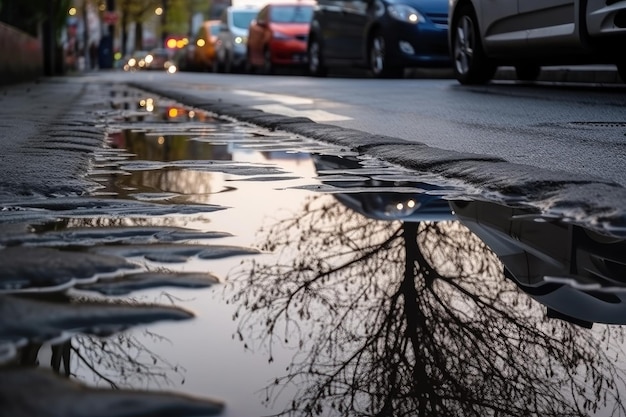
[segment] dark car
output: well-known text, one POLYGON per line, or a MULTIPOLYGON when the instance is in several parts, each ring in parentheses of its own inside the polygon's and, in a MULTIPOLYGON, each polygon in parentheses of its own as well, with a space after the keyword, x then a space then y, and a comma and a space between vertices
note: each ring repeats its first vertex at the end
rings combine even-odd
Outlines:
POLYGON ((310 74, 323 77, 331 67, 368 67, 374 77, 398 77, 403 75, 405 67, 451 67, 448 44, 448 0, 319 0, 312 19, 308 43, 308 57, 310 74))

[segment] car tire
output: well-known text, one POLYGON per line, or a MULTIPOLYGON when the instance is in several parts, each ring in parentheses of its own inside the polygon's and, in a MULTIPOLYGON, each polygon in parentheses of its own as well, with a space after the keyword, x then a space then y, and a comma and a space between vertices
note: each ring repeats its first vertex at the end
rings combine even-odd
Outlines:
POLYGON ((230 56, 228 55, 226 55, 223 65, 223 72, 226 73, 230 73, 233 71, 232 60, 230 56))
POLYGON ((224 71, 224 67, 222 59, 216 56, 216 58, 214 62, 214 71, 212 72, 219 73, 223 73, 224 71))
POLYGON ((541 72, 541 68, 539 65, 531 64, 523 64, 515 66, 515 70, 517 79, 521 81, 535 81, 539 76, 541 72))
POLYGON ((462 84, 484 84, 491 80, 495 74, 497 66, 487 58, 484 52, 480 35, 476 16, 472 7, 466 4, 460 7, 453 21, 451 37, 451 43, 453 58, 453 68, 456 79, 462 84))
POLYGON ((310 75, 318 77, 324 77, 328 74, 328 70, 324 63, 323 59, 322 46, 320 42, 314 37, 312 37, 309 43, 307 52, 308 58, 308 71, 310 75))
POLYGON ((270 50, 266 47, 264 50, 263 57, 263 74, 270 75, 274 74, 274 67, 272 63, 270 50))
POLYGON ((386 56, 386 44, 382 33, 379 32, 373 35, 370 41, 368 51, 368 62, 370 71, 375 78, 399 78, 403 76, 404 68, 390 65, 386 56))
POLYGON ((256 68, 252 63, 249 53, 248 51, 246 58, 245 68, 245 72, 248 74, 255 74, 256 72, 256 68))
POLYGON ((616 65, 618 74, 621 79, 623 83, 626 83, 626 61, 615 64, 616 65))

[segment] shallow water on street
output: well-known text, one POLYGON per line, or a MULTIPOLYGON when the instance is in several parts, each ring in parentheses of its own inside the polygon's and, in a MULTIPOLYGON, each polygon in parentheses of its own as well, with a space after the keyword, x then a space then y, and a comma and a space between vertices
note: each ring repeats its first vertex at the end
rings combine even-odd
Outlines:
MULTIPOLYGON (((90 196, 4 203, 0 220, 9 232, 0 236, 0 258, 7 271, 0 285, 5 294, 31 294, 28 298, 9 297, 16 311, 45 311, 22 302, 51 303, 41 318, 24 314, 25 331, 15 332, 9 318, 0 319, 0 358, 5 364, 52 368, 90 386, 163 390, 224 401, 223 416, 324 415, 622 415, 626 412, 620 398, 626 391, 624 349, 626 244, 620 235, 603 235, 540 213, 473 199, 473 189, 401 168, 333 146, 227 119, 138 91, 129 90, 114 97, 112 110, 98 115, 108 134, 106 147, 98 151, 89 176, 95 183, 90 196)), ((15 374, 4 373, 3 380, 12 382, 15 374)))

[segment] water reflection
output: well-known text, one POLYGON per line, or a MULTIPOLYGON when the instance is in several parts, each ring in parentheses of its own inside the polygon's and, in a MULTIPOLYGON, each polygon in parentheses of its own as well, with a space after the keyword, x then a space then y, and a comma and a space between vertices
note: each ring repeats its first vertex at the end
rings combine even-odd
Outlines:
MULTIPOLYGON (((368 204, 343 204, 359 202, 359 195, 338 195, 332 201, 324 196, 312 198, 298 216, 275 223, 264 232, 263 248, 279 254, 280 262, 268 264, 255 261, 230 278, 236 282, 232 303, 240 305, 235 316, 238 324, 238 335, 250 348, 268 348, 270 362, 276 346, 287 345, 296 352, 286 372, 267 388, 267 402, 276 400, 286 384, 298 386, 298 394, 282 415, 426 416, 477 415, 623 415, 626 411, 620 397, 626 387, 621 344, 624 329, 605 325, 589 330, 565 320, 554 320, 544 314, 543 306, 518 288, 525 278, 509 262, 508 253, 458 221, 432 221, 432 211, 426 210, 425 219, 420 219, 418 210, 395 217, 403 221, 379 221, 381 210, 368 211, 368 204), (511 272, 519 274, 514 282, 511 272)), ((483 222, 496 214, 470 202, 451 204, 456 211, 463 207, 483 222)), ((530 253, 547 261, 540 251, 517 242, 518 253, 524 252, 530 265, 530 253)), ((556 236, 547 244, 547 249, 572 248, 572 241, 556 241, 556 236)), ((365 184, 347 176, 343 185, 348 193, 352 183, 361 188, 365 184)), ((526 275, 528 286, 545 271, 538 270, 526 275)), ((451 212, 450 205, 439 207, 444 218, 451 212)), ((328 172, 336 186, 339 173, 328 172)), ((386 186, 378 177, 370 186, 386 186)), ((407 192, 393 197, 406 202, 407 192)), ((394 183, 416 189, 422 186, 394 183)), ((583 317, 589 323, 599 317, 583 317)), ((558 306, 547 304, 554 311, 558 306)))
POLYGON ((585 327, 591 327, 593 323, 626 324, 626 241, 617 237, 602 235, 590 230, 552 218, 546 219, 521 209, 485 202, 454 201, 451 205, 459 219, 496 252, 504 265, 504 273, 522 289, 547 307, 548 316, 563 319, 585 327))

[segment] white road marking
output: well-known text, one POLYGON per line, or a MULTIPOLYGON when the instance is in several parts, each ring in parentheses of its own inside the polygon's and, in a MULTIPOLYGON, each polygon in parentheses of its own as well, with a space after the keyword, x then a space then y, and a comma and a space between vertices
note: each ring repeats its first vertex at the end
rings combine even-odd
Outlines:
POLYGON ((268 104, 252 106, 252 107, 270 113, 279 114, 291 117, 307 117, 316 122, 324 122, 337 121, 352 120, 351 117, 344 116, 317 109, 296 109, 286 106, 309 105, 315 104, 313 99, 286 95, 266 93, 248 90, 233 90, 234 93, 260 100, 273 101, 282 104, 268 104))
POLYGON ((247 90, 233 90, 234 93, 247 96, 265 100, 276 101, 283 104, 290 105, 313 104, 313 100, 294 96, 275 94, 266 93, 258 92, 247 90))
POLYGON ((265 112, 284 115, 291 117, 307 117, 316 122, 326 122, 335 121, 352 120, 352 118, 317 109, 303 110, 298 110, 278 104, 269 104, 265 105, 257 105, 252 107, 261 110, 265 112))

